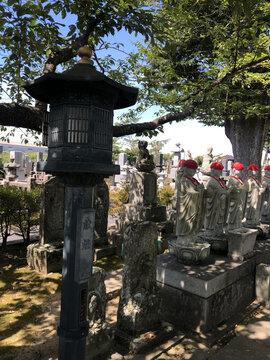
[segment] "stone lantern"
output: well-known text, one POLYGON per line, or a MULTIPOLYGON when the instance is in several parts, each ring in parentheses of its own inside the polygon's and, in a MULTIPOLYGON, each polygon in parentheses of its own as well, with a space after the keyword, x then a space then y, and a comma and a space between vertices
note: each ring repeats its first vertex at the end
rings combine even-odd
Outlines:
POLYGON ((50 104, 50 113, 45 115, 48 119, 48 160, 39 164, 39 169, 57 176, 65 185, 65 214, 62 280, 62 290, 60 323, 58 328, 59 342, 59 360, 85 360, 85 348, 89 325, 87 318, 88 298, 88 282, 92 274, 95 215, 95 211, 93 207, 94 191, 94 186, 105 177, 119 172, 119 166, 112 163, 113 110, 127 107, 136 103, 138 89, 122 85, 110 79, 95 69, 91 60, 91 51, 87 46, 79 49, 79 54, 82 58, 76 65, 60 74, 49 73, 24 85, 27 92, 37 100, 50 104))
POLYGON ((76 65, 60 74, 50 73, 24 84, 25 88, 30 95, 39 101, 50 104, 50 109, 48 121, 48 157, 45 164, 40 164, 39 170, 43 170, 48 173, 57 174, 61 172, 68 173, 83 173, 100 174, 108 176, 119 172, 119 166, 112 164, 112 142, 113 120, 113 110, 127 107, 136 103, 138 89, 119 84, 96 70, 90 58, 91 52, 87 46, 79 49, 79 55, 83 58, 76 65))

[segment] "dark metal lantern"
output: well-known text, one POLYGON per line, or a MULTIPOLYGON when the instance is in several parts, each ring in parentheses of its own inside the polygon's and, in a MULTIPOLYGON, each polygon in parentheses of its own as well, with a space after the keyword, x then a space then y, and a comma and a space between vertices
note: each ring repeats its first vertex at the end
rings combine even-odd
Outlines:
POLYGON ((92 53, 87 46, 79 49, 79 55, 83 58, 76 65, 60 74, 54 73, 48 73, 43 76, 24 84, 25 89, 31 96, 40 101, 50 104, 50 110, 48 118, 48 159, 40 170, 50 173, 87 173, 109 175, 119 173, 119 166, 112 163, 113 114, 113 110, 127 107, 135 104, 138 92, 137 88, 121 85, 96 70, 90 58, 92 53))

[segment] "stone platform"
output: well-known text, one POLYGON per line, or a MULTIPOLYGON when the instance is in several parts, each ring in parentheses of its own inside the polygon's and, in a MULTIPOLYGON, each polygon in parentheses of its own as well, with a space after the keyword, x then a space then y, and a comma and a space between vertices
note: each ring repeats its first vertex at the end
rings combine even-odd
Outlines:
POLYGON ((257 241, 253 257, 240 263, 223 256, 211 255, 200 265, 185 265, 178 262, 174 256, 169 253, 158 256, 157 269, 157 281, 161 291, 162 302, 161 309, 162 319, 171 323, 183 330, 193 330, 205 333, 217 327, 239 312, 244 310, 255 298, 255 279, 256 265, 260 263, 270 264, 270 240, 264 241, 257 241))

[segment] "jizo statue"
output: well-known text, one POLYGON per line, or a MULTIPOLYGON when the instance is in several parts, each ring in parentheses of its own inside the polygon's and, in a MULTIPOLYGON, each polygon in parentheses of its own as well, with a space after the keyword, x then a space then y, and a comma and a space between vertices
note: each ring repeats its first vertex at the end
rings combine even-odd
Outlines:
POLYGON ((270 165, 268 165, 264 167, 264 175, 262 181, 263 192, 262 205, 261 219, 262 223, 270 224, 270 165))
POLYGON ((246 204, 245 219, 246 217, 245 227, 255 227, 259 224, 260 220, 263 187, 261 185, 259 178, 259 166, 255 164, 248 165, 248 173, 247 182, 248 188, 246 204))
POLYGON ((226 203, 227 189, 224 182, 221 177, 223 166, 220 162, 215 162, 210 165, 211 172, 210 173, 209 179, 206 184, 205 197, 205 218, 204 222, 205 234, 206 237, 212 237, 221 236, 223 233, 223 229, 225 222, 226 203))
POLYGON ((232 174, 228 182, 228 220, 227 218, 228 226, 228 230, 238 229, 243 227, 242 221, 244 214, 244 210, 247 191, 247 186, 242 178, 242 173, 244 168, 243 164, 237 162, 232 164, 232 174))
POLYGON ((193 177, 198 166, 196 162, 190 159, 185 161, 183 165, 183 174, 178 184, 176 206, 177 211, 176 226, 177 243, 180 243, 184 245, 189 245, 196 242, 198 233, 202 226, 203 218, 203 202, 204 186, 201 184, 193 177))

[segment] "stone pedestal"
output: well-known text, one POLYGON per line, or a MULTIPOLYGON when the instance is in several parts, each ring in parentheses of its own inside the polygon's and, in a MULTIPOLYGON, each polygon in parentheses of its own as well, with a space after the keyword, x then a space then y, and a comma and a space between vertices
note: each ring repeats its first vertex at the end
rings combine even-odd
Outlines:
POLYGON ((228 251, 228 238, 225 234, 221 236, 210 237, 202 233, 203 234, 199 234, 199 237, 210 244, 211 248, 211 252, 214 254, 222 254, 227 255, 228 251))
POLYGON ((206 259, 210 254, 210 244, 207 243, 202 241, 200 242, 193 243, 189 245, 185 245, 181 243, 175 238, 170 241, 169 242, 169 250, 171 254, 175 255, 178 261, 183 263, 186 264, 198 264, 206 259))
POLYGON ((60 272, 61 274, 62 268, 62 260, 63 246, 63 242, 55 242, 48 244, 30 244, 27 248, 27 260, 28 266, 43 274, 47 274, 51 272, 60 272))
POLYGON ((261 263, 263 264, 258 264, 256 268, 256 295, 258 299, 259 300, 268 301, 266 302, 270 301, 270 266, 269 264, 265 264, 261 263))
POLYGON ((256 225, 249 225, 248 223, 244 223, 245 228, 249 229, 253 229, 258 231, 257 236, 258 237, 262 238, 266 238, 269 234, 270 229, 270 225, 264 223, 260 223, 256 225))
POLYGON ((163 320, 171 323, 183 330, 194 330, 200 332, 206 333, 224 323, 228 319, 232 320, 240 311, 244 311, 246 307, 255 299, 255 278, 256 264, 261 262, 270 263, 270 240, 255 243, 257 247, 253 257, 243 262, 236 262, 229 258, 224 256, 217 256, 212 254, 207 258, 202 266, 195 265, 189 266, 179 263, 173 255, 169 254, 163 254, 158 256, 157 263, 157 282, 160 288, 160 292, 162 300, 161 305, 161 316, 163 320))
POLYGON ((253 256, 253 251, 258 231, 254 229, 240 228, 238 229, 228 231, 228 256, 234 260, 237 261, 242 261, 247 258, 253 256))

